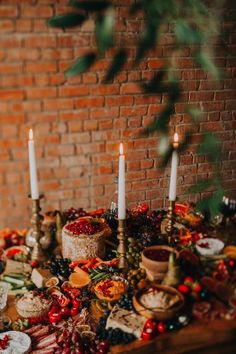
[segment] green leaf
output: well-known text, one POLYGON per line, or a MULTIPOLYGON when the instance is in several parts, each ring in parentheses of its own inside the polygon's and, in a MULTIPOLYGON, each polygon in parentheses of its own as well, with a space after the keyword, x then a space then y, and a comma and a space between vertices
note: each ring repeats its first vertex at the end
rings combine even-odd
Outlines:
POLYGON ((215 64, 207 51, 202 51, 198 53, 197 52, 195 59, 198 65, 200 65, 202 69, 209 73, 214 79, 219 80, 221 75, 220 74, 219 70, 215 64))
POLYGON ((203 36, 203 32, 198 31, 197 29, 193 29, 184 19, 179 19, 176 21, 175 28, 175 33, 177 41, 178 42, 182 44, 200 44, 202 43, 204 39, 203 36))
POLYGON ((190 117, 192 118, 193 122, 194 123, 198 123, 200 115, 201 115, 201 110, 195 107, 188 107, 186 110, 190 117))
POLYGON ((75 8, 83 10, 90 12, 95 12, 104 10, 110 6, 112 2, 108 1, 98 1, 94 0, 90 1, 79 1, 71 0, 69 3, 69 5, 75 8))
POLYGON ((172 105, 174 104, 167 103, 165 107, 158 117, 156 117, 152 123, 147 127, 145 131, 148 133, 150 133, 156 131, 160 131, 166 133, 168 130, 168 126, 171 114, 172 114, 174 106, 172 105))
POLYGON ((142 33, 139 43, 136 56, 135 61, 136 64, 140 62, 147 50, 148 50, 154 47, 156 43, 157 35, 157 26, 150 23, 147 23, 147 24, 142 33))
POLYGON ((96 54, 92 52, 91 52, 77 59, 77 60, 69 69, 65 71, 65 76, 67 77, 71 77, 82 73, 88 70, 94 62, 96 58, 96 54))
POLYGON ((212 195, 212 196, 205 198, 199 201, 196 206, 196 209, 202 212, 202 213, 206 213, 210 215, 213 217, 219 213, 222 200, 223 196, 224 196, 224 192, 223 188, 218 188, 212 195))
POLYGON ((201 154, 206 155, 211 162, 218 162, 220 158, 220 143, 216 136, 212 133, 208 132, 209 133, 205 133, 203 137, 203 140, 199 146, 198 152, 201 154))
POLYGON ((112 63, 107 72, 105 77, 104 82, 107 83, 113 81, 114 77, 120 72, 123 67, 127 59, 127 52, 125 49, 121 48, 116 54, 113 59, 112 63))
POLYGON ((152 79, 152 80, 147 83, 143 83, 143 85, 142 85, 145 92, 146 93, 162 93, 166 92, 167 89, 165 84, 162 82, 164 78, 166 72, 165 69, 160 69, 159 71, 155 73, 152 79))
POLYGON ((113 45, 113 32, 114 22, 113 11, 110 11, 105 14, 107 15, 101 15, 97 17, 96 23, 95 34, 98 48, 100 52, 104 52, 113 45))
POLYGON ((211 186, 213 182, 210 178, 210 180, 208 179, 203 179, 205 180, 201 180, 195 183, 195 185, 191 186, 188 191, 190 193, 199 193, 211 186))
POLYGON ((51 17, 48 21, 48 25, 52 27, 67 28, 74 27, 80 25, 85 21, 86 17, 85 15, 76 13, 65 13, 67 14, 63 14, 51 17))

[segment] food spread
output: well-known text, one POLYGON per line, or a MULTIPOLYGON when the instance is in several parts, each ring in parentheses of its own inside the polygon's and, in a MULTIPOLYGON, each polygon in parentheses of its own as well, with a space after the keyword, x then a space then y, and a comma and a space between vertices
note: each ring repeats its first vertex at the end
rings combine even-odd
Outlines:
POLYGON ((117 215, 102 209, 89 213, 80 208, 72 208, 59 214, 64 217, 58 222, 58 213, 50 212, 50 238, 53 242, 49 251, 45 251, 46 260, 42 262, 31 260, 30 256, 32 249, 24 245, 27 241, 20 231, 14 231, 14 245, 10 243, 12 233, 9 229, 3 232, 1 260, 2 273, 0 287, 0 303, 3 309, 13 296, 17 316, 11 321, 3 322, 0 344, 2 353, 18 353, 9 351, 16 345, 9 329, 13 329, 17 333, 26 335, 30 342, 31 347, 19 349, 19 353, 43 354, 106 354, 116 345, 125 345, 137 341, 147 341, 187 326, 190 321, 210 321, 215 319, 236 320, 235 282, 236 272, 236 247, 228 241, 217 238, 217 226, 195 214, 194 208, 187 204, 177 203, 176 208, 176 222, 170 242, 168 235, 162 233, 163 223, 166 219, 166 210, 149 210, 147 204, 137 206, 129 210, 126 228, 126 236, 127 250, 125 256, 129 266, 125 270, 119 268, 119 253, 117 253, 117 215), (208 250, 215 243, 224 247, 208 256, 198 251, 197 247, 208 250))

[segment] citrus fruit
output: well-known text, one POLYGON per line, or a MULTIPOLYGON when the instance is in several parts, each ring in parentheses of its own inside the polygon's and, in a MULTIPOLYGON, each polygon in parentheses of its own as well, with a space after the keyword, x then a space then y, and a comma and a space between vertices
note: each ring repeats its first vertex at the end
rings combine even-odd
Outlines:
POLYGON ((82 270, 80 271, 82 272, 75 272, 70 275, 69 280, 70 283, 72 287, 80 288, 84 287, 90 283, 90 278, 88 274, 82 270))

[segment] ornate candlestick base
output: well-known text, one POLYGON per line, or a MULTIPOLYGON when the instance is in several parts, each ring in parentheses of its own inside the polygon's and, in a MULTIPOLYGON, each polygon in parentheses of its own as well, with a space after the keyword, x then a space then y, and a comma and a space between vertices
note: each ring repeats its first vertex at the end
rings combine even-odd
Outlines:
POLYGON ((126 258, 126 247, 125 228, 125 220, 119 219, 118 222, 118 236, 119 244, 117 250, 119 258, 119 262, 118 265, 119 269, 125 269, 129 266, 128 265, 126 258))
POLYGON ((45 258, 46 258, 41 245, 40 240, 43 234, 42 233, 41 228, 43 217, 40 213, 41 208, 40 207, 40 198, 38 199, 31 199, 32 201, 32 215, 31 220, 33 231, 33 236, 35 240, 35 241, 32 252, 31 257, 32 260, 36 260, 40 262, 45 260, 45 258))
POLYGON ((170 204, 168 210, 167 217, 168 223, 167 221, 166 232, 169 234, 171 234, 173 230, 174 220, 175 201, 170 201, 170 204))

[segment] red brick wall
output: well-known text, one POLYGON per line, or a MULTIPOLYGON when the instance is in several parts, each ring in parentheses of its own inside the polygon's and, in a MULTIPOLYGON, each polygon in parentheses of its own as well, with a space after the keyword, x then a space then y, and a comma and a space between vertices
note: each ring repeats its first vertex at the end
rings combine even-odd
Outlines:
MULTIPOLYGON (((55 13, 63 12, 67 1, 43 0, 34 1, 2 0, 0 4, 0 185, 0 226, 21 227, 29 223, 29 203, 27 199, 29 188, 27 149, 27 137, 29 128, 33 127, 36 138, 40 185, 40 189, 45 195, 43 210, 81 206, 89 209, 108 206, 111 194, 114 189, 113 180, 117 171, 118 143, 123 139, 127 158, 127 183, 128 199, 133 204, 144 200, 148 201, 153 208, 162 207, 168 194, 168 184, 169 168, 162 170, 158 167, 156 152, 157 137, 143 138, 139 136, 140 129, 163 107, 163 100, 159 97, 149 97, 142 94, 137 83, 142 78, 150 78, 154 70, 159 68, 162 62, 167 59, 172 40, 170 33, 162 38, 163 45, 136 69, 131 69, 131 62, 118 77, 114 84, 107 86, 101 84, 104 72, 111 60, 111 53, 94 65, 90 72, 78 77, 66 80, 62 73, 73 60, 96 44, 92 34, 93 24, 91 20, 87 21, 80 31, 64 31, 48 28, 44 21, 55 13)), ((200 133, 206 129, 214 130, 223 140, 222 176, 229 196, 235 189, 236 161, 235 115, 236 111, 235 77, 236 65, 235 55, 236 35, 236 12, 232 0, 225 11, 226 21, 222 28, 228 31, 226 39, 233 54, 230 58, 225 52, 218 48, 217 53, 217 62, 225 71, 225 80, 217 87, 213 87, 206 79, 206 75, 194 67, 189 57, 191 50, 187 48, 179 62, 179 74, 182 78, 184 89, 184 100, 198 103, 202 107, 203 113, 200 125, 195 131, 194 143, 180 159, 178 195, 182 195, 188 186, 198 178, 206 176, 210 171, 204 159, 196 156, 194 150, 199 141, 200 133)), ((131 56, 134 55, 136 37, 142 25, 141 18, 126 20, 127 8, 127 1, 119 0, 118 17, 118 42, 125 42, 131 56)), ((189 127, 189 119, 181 114, 182 105, 178 104, 176 118, 177 130, 180 134, 189 127)))

